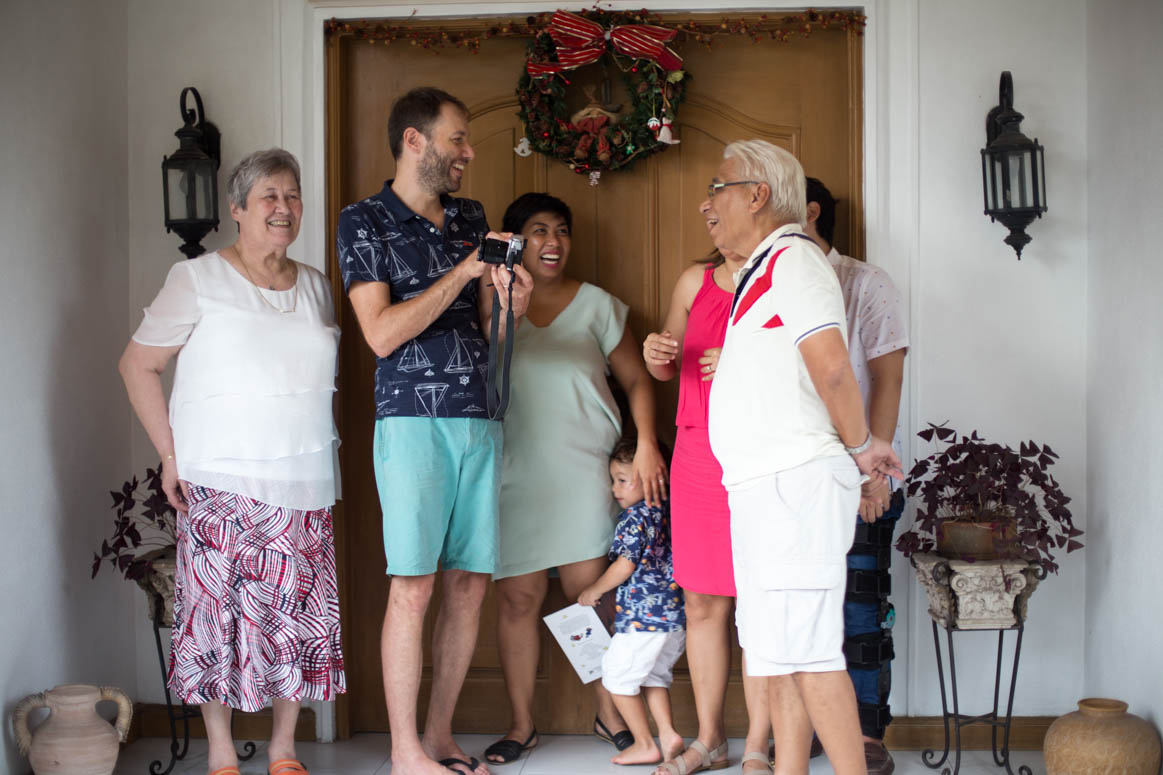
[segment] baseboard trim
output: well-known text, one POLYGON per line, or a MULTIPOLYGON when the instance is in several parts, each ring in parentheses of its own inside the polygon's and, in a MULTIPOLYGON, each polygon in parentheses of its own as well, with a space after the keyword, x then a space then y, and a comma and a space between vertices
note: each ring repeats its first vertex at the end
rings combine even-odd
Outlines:
MULTIPOLYGON (((127 739, 127 743, 142 737, 159 737, 168 738, 170 734, 168 715, 165 704, 145 703, 135 703, 134 716, 127 739)), ((273 723, 273 713, 269 707, 254 713, 235 712, 233 722, 233 733, 236 740, 269 740, 273 723)), ((295 741, 308 742, 316 740, 316 722, 314 709, 302 708, 298 718, 295 733, 295 741)), ((204 723, 200 717, 190 718, 190 738, 206 738, 204 723)), ((182 736, 182 722, 178 723, 178 735, 182 736)))
MULTIPOLYGON (((885 744, 892 750, 941 750, 944 745, 944 730, 941 717, 896 717, 886 732, 885 744)), ((1011 723, 1010 750, 1041 750, 1046 731, 1056 716, 1015 716, 1011 723)), ((142 737, 169 737, 169 724, 165 706, 161 704, 137 703, 127 743, 142 737)), ((237 740, 269 740, 273 720, 272 711, 268 708, 255 713, 235 713, 234 733, 237 740)), ((992 727, 984 724, 977 724, 962 728, 962 750, 987 750, 991 748, 992 727)), ((295 737, 296 741, 314 741, 316 727, 314 709, 304 708, 299 715, 295 737)), ((190 734, 192 738, 205 738, 205 729, 201 718, 190 719, 190 734)))
MULTIPOLYGON (((927 749, 940 750, 944 748, 945 733, 941 717, 897 717, 886 730, 885 745, 892 750, 922 750, 927 749)), ((1041 750, 1046 731, 1056 716, 1015 716, 1012 720, 1009 745, 1010 750, 1041 750)), ((991 748, 993 728, 986 724, 976 724, 961 728, 962 750, 987 750, 991 748)), ((1002 743, 1003 731, 997 731, 999 749, 1002 743)), ((950 728, 950 746, 953 746, 953 732, 950 728)))

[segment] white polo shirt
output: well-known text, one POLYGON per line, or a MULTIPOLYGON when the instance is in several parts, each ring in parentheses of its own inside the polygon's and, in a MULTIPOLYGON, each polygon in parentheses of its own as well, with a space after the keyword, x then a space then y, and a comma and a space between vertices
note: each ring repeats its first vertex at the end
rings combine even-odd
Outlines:
POLYGON ((709 429, 711 448, 724 470, 723 483, 728 490, 737 489, 755 479, 790 469, 815 459, 846 454, 826 408, 817 393, 797 347, 806 337, 835 326, 847 342, 844 302, 836 274, 816 244, 804 235, 796 223, 778 228, 763 240, 741 270, 723 348, 710 392, 709 429))

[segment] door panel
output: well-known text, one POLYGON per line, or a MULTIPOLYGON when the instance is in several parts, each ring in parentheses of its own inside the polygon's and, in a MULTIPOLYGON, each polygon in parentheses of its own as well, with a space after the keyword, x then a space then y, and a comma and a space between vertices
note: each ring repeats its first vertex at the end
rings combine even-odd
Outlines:
MULTIPOLYGON (((532 190, 547 191, 567 201, 574 213, 573 245, 567 272, 604 288, 630 305, 630 329, 639 340, 662 323, 678 273, 712 249, 698 207, 728 141, 765 138, 797 154, 808 173, 824 180, 838 199, 837 248, 862 257, 860 37, 838 30, 815 30, 810 38, 780 43, 724 35, 712 48, 677 45, 692 78, 676 124, 681 143, 639 162, 630 172, 605 173, 596 187, 560 163, 537 154, 521 158, 512 151, 522 136, 514 88, 523 66, 526 41, 515 37, 484 40, 477 56, 457 48, 434 52, 403 44, 375 45, 350 35, 330 37, 327 46, 328 223, 333 230, 340 208, 378 191, 394 169, 386 138, 386 119, 393 99, 416 85, 435 85, 461 97, 471 110, 470 129, 476 157, 466 171, 461 194, 482 201, 492 228, 499 230, 504 209, 517 195, 532 190)), ((374 410, 371 395, 375 364, 345 299, 337 300, 341 322, 340 417, 345 499, 336 513, 349 693, 340 703, 340 733, 387 729, 379 654, 379 634, 387 595, 379 502, 370 465, 374 410)), ((491 591, 483 607, 479 640, 454 721, 457 732, 500 732, 506 730, 508 711, 497 650, 495 605, 491 591)), ((535 705, 538 728, 545 733, 589 733, 595 707, 590 689, 581 685, 546 630, 542 630, 535 705)), ((692 733, 696 725, 689 677, 684 658, 676 668, 673 695, 675 721, 681 731, 692 733)), ((746 732, 738 646, 732 632, 733 668, 726 709, 729 734, 746 732)), ((672 442, 677 383, 658 385, 660 436, 672 442)), ((426 642, 421 697, 421 724, 430 680, 430 648, 426 642)), ((555 580, 543 611, 556 610, 566 604, 555 580)), ((342 295, 333 249, 329 264, 337 292, 342 295)), ((430 638, 434 616, 430 612, 424 632, 430 638)), ((669 16, 664 23, 675 25, 687 17, 669 16)))

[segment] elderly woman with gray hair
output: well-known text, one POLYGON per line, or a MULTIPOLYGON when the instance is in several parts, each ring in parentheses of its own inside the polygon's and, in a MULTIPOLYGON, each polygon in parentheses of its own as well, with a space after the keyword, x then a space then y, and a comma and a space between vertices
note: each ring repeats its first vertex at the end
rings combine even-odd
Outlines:
POLYGON ((286 256, 298 233, 302 212, 299 165, 289 152, 273 149, 251 154, 232 171, 228 185, 231 216, 238 224, 238 240, 225 249, 175 264, 121 358, 120 366, 131 404, 162 460, 163 489, 178 514, 178 559, 169 685, 185 704, 200 704, 210 744, 209 771, 214 775, 239 775, 230 726, 231 710, 257 711, 273 700, 274 722, 269 750, 271 775, 306 773, 295 757, 293 732, 302 699, 331 700, 346 689, 341 651, 331 509, 337 494, 336 433, 331 414, 339 330, 335 324, 329 284, 321 273, 286 256), (168 408, 160 376, 174 357, 177 362, 168 408))

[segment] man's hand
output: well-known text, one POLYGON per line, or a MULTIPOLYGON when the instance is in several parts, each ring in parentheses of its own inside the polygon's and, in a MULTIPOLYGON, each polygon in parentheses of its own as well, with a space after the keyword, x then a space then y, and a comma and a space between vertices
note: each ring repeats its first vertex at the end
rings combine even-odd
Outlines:
POLYGON ((888 441, 872 436, 869 447, 861 453, 852 456, 861 472, 869 476, 875 481, 881 481, 890 476, 900 480, 904 480, 904 474, 901 468, 901 461, 888 441))
POLYGON ((491 265, 493 285, 497 290, 497 296, 502 316, 506 314, 509 302, 508 293, 510 283, 512 283, 513 291, 512 301, 514 317, 521 317, 526 313, 533 288, 534 281, 529 272, 521 264, 515 264, 512 275, 503 265, 491 265))
POLYGON ((862 485, 859 509, 859 516, 865 522, 871 524, 878 520, 888 508, 891 497, 891 490, 887 479, 871 480, 862 485))
POLYGON ((578 597, 578 603, 584 606, 593 607, 597 605, 602 597, 602 593, 596 587, 592 585, 582 590, 578 597))
MULTIPOLYGON (((495 268, 495 265, 489 264, 479 260, 480 245, 461 261, 460 265, 464 267, 471 278, 476 279, 481 277, 489 270, 495 268)), ((490 231, 486 234, 485 239, 494 239, 504 241, 508 241, 512 234, 507 232, 496 232, 490 231)), ((516 296, 516 289, 514 292, 516 296)))

